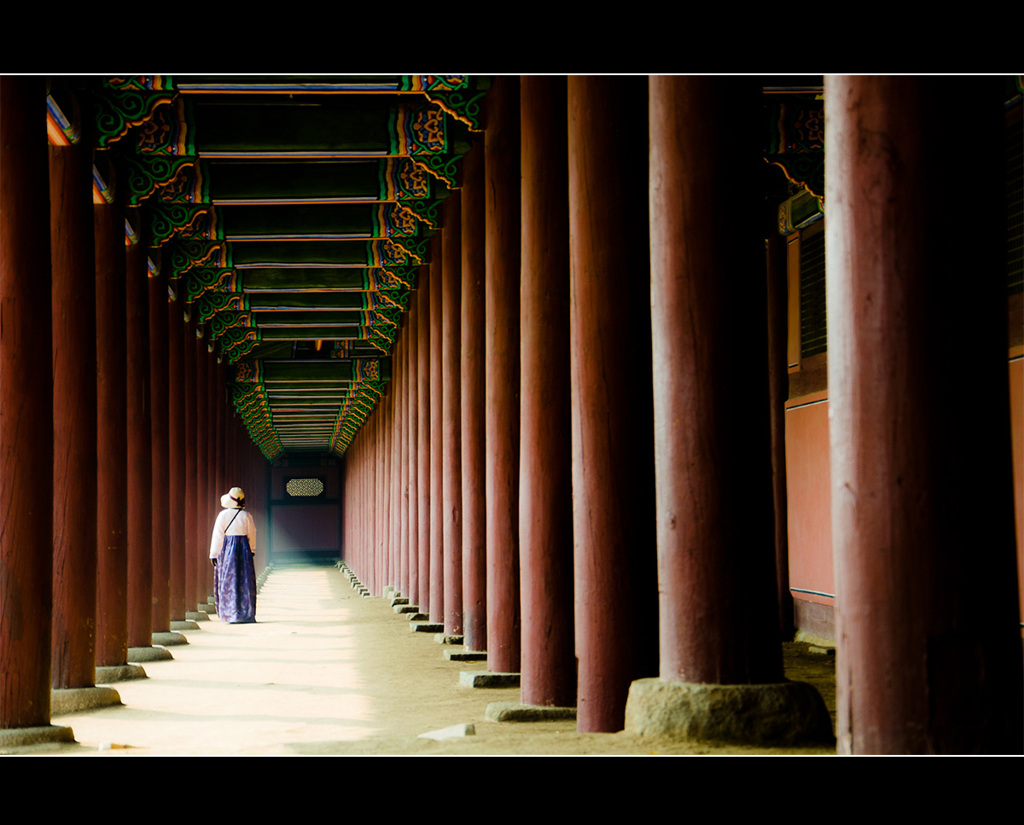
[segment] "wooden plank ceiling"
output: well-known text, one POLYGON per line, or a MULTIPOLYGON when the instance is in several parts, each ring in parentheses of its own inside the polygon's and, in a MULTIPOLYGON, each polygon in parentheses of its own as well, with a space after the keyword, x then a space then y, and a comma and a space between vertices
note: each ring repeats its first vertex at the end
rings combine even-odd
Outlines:
MULTIPOLYGON (((488 84, 485 78, 458 76, 319 77, 152 76, 93 79, 88 89, 97 131, 97 197, 108 196, 114 166, 127 181, 131 230, 149 240, 153 268, 168 275, 171 295, 200 329, 212 352, 232 367, 232 399, 250 434, 269 460, 296 453, 342 454, 380 396, 390 376, 390 355, 421 265, 427 262, 428 239, 438 228, 439 203, 459 184, 459 160, 480 128, 479 111, 488 84)), ((51 128, 76 129, 71 121, 60 123, 67 90, 58 82, 51 84, 51 128)))
MULTIPOLYGON (((85 110, 97 149, 95 199, 110 198, 113 180, 127 195, 130 231, 149 245, 152 270, 168 277, 170 293, 219 359, 230 366, 232 399, 253 439, 271 461, 290 454, 341 455, 376 404, 390 379, 390 355, 439 220, 441 202, 459 183, 460 160, 483 129, 479 117, 490 78, 475 76, 189 76, 51 79, 48 124, 51 142, 71 141, 86 131, 78 119, 85 110)), ((765 78, 764 160, 782 170, 793 188, 808 192, 817 218, 823 193, 823 114, 820 78, 794 84, 790 79, 765 78)))

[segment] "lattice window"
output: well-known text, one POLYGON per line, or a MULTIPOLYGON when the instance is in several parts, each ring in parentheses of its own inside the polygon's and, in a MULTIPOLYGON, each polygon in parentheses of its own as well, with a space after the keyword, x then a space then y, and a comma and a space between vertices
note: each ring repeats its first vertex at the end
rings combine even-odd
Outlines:
POLYGON ((801 356, 804 358, 827 351, 827 330, 825 288, 825 232, 818 232, 801 240, 800 253, 800 312, 801 356))
POLYGON ((314 477, 309 477, 301 478, 297 477, 289 479, 286 483, 286 493, 289 498, 309 498, 323 496, 325 488, 322 479, 314 477))

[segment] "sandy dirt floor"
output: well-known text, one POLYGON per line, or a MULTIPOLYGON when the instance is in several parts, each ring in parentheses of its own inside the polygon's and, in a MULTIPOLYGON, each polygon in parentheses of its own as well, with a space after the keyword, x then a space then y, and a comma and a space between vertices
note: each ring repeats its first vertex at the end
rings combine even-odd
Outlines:
MULTIPOLYGON (((214 619, 185 634, 190 644, 171 648, 175 660, 144 664, 149 678, 115 684, 123 705, 52 718, 53 724, 72 727, 77 745, 39 746, 22 752, 76 755, 282 755, 683 754, 831 754, 832 748, 773 749, 710 746, 624 734, 577 734, 574 721, 497 723, 484 720, 490 702, 519 702, 519 688, 473 688, 460 685, 460 671, 487 669, 484 662, 448 662, 433 634, 411 633, 409 620, 396 614, 385 599, 360 597, 337 568, 309 565, 282 567, 271 574, 259 595, 256 625, 225 625, 214 619), (473 725, 476 734, 440 741, 422 738, 420 734, 465 724, 473 725)), ((813 653, 805 644, 785 645, 787 677, 816 685, 834 715, 834 673, 831 656, 813 653)))

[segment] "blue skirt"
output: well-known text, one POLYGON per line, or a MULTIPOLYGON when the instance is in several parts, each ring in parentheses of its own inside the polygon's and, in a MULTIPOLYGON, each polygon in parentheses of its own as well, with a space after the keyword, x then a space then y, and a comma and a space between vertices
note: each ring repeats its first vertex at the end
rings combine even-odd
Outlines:
POLYGON ((256 595, 256 580, 252 553, 246 536, 227 535, 225 539, 215 570, 215 588, 216 608, 220 621, 231 623, 255 623, 256 595))

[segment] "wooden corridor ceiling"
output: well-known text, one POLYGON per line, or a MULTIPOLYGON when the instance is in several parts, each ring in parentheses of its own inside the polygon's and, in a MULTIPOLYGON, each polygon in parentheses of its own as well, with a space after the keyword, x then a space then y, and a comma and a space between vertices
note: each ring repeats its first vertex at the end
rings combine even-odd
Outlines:
POLYGON ((390 376, 390 354, 421 265, 427 263, 428 240, 438 229, 440 203, 458 183, 459 159, 470 147, 488 82, 485 78, 459 76, 285 77, 190 76, 55 79, 50 91, 50 134, 71 139, 81 127, 70 114, 88 103, 95 123, 97 155, 94 199, 109 198, 116 165, 118 185, 127 188, 129 230, 149 240, 152 267, 168 277, 171 296, 199 327, 211 351, 232 369, 230 392, 250 435, 270 461, 290 453, 342 454, 382 393, 390 376))
MULTIPOLYGON (((190 76, 60 77, 51 80, 48 124, 51 142, 69 142, 92 129, 96 160, 94 201, 110 200, 115 182, 129 207, 127 231, 149 243, 152 270, 167 276, 170 294, 221 362, 229 365, 229 392, 248 431, 269 461, 290 454, 342 455, 380 397, 391 375, 390 355, 421 266, 428 262, 429 238, 438 230, 442 202, 459 183, 460 159, 482 132, 481 113, 490 78, 478 76, 190 76), (90 113, 86 128, 78 121, 80 110, 90 113)), ((765 157, 817 203, 823 193, 823 117, 820 78, 794 85, 786 79, 765 78, 765 157)))

